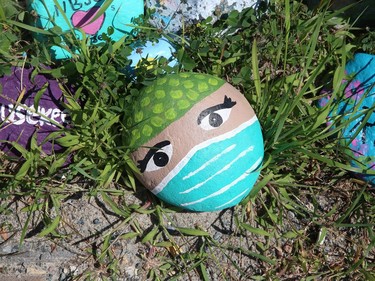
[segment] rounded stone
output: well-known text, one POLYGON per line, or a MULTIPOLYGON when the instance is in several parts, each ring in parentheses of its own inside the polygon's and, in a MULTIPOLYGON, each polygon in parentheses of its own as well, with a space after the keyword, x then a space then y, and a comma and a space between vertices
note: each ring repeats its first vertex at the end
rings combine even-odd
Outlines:
MULTIPOLYGON (((162 200, 170 204, 193 211, 213 211, 228 208, 237 204, 247 196, 256 182, 261 170, 264 151, 262 134, 260 124, 252 108, 244 96, 236 89, 221 79, 210 75, 193 73, 183 73, 179 74, 170 74, 158 79, 152 84, 141 91, 135 102, 134 109, 147 96, 152 97, 149 106, 143 109, 144 116, 143 121, 138 124, 130 124, 129 133, 142 127, 142 134, 139 138, 135 138, 130 134, 124 135, 126 145, 131 147, 133 151, 131 155, 140 172, 138 176, 141 182, 158 197, 162 200), (155 97, 157 91, 163 91, 166 95, 159 99, 155 97), (185 89, 188 84, 190 89, 185 89)), ((133 115, 138 113, 134 110, 133 115)))
MULTIPOLYGON (((343 116, 343 122, 351 121, 343 128, 341 141, 342 145, 349 148, 345 151, 349 157, 351 167, 358 168, 363 172, 354 173, 359 177, 369 182, 373 185, 375 184, 375 175, 369 175, 375 171, 375 114, 373 111, 364 125, 363 123, 366 116, 366 111, 374 106, 375 102, 375 56, 363 53, 359 53, 354 56, 353 60, 349 61, 344 69, 348 78, 341 82, 345 85, 344 91, 340 97, 332 102, 333 107, 328 116, 328 125, 332 124, 333 120, 339 115, 343 116)), ((328 96, 319 101, 318 107, 325 107, 332 97, 328 96)))

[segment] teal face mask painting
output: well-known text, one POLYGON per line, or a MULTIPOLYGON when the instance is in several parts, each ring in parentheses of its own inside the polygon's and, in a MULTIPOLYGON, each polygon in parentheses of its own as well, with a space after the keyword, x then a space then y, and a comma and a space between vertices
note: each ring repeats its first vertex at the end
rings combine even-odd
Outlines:
POLYGON ((135 104, 133 115, 127 118, 126 122, 130 129, 127 136, 128 145, 135 148, 132 156, 140 171, 139 178, 143 184, 162 200, 176 206, 193 211, 215 211, 231 207, 237 204, 248 195, 255 183, 260 173, 264 153, 262 133, 260 124, 254 112, 244 96, 232 86, 213 76, 193 73, 170 74, 158 80, 141 92, 139 99, 135 104))
POLYGON ((164 178, 160 184, 153 189, 153 193, 164 201, 179 202, 178 206, 196 211, 212 211, 219 210, 239 203, 250 191, 255 182, 258 178, 263 157, 262 136, 256 133, 260 130, 259 122, 255 116, 250 120, 237 128, 225 134, 202 143, 193 148, 168 175, 164 178))

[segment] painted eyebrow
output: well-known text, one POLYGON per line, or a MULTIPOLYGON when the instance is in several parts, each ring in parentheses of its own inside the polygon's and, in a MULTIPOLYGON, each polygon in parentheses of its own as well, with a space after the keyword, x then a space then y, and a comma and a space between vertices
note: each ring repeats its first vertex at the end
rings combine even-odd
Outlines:
POLYGON ((232 99, 227 97, 226 95, 225 95, 223 103, 210 107, 202 111, 199 115, 197 121, 198 125, 200 125, 202 120, 207 116, 213 112, 217 111, 218 110, 228 108, 232 108, 235 104, 236 106, 236 101, 232 101, 232 99))
POLYGON ((141 173, 143 173, 145 170, 149 161, 154 155, 158 150, 168 145, 170 145, 170 141, 166 140, 156 144, 152 147, 149 150, 144 158, 144 159, 136 161, 138 162, 138 163, 137 167, 139 168, 141 173))

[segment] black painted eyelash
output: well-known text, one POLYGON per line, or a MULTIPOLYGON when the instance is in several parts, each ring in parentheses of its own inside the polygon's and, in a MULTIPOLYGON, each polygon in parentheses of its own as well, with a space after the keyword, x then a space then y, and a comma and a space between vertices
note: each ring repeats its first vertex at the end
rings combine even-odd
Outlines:
POLYGON ((213 112, 217 111, 218 110, 228 108, 232 108, 235 104, 236 106, 236 101, 232 101, 232 99, 227 97, 226 95, 225 95, 223 103, 208 108, 202 111, 199 115, 197 121, 198 125, 200 125, 202 120, 207 116, 213 112))
POLYGON ((170 145, 170 141, 166 140, 156 144, 152 147, 150 149, 147 153, 144 159, 136 161, 138 162, 138 163, 137 167, 139 168, 141 173, 143 173, 146 169, 147 165, 149 161, 158 150, 168 145, 170 145))

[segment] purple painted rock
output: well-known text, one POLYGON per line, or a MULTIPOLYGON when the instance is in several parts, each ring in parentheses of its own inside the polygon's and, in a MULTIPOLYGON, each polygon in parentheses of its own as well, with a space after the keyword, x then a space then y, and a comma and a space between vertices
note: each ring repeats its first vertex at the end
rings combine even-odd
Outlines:
POLYGON ((0 78, 0 150, 10 154, 18 153, 9 142, 16 142, 25 148, 29 148, 31 138, 36 132, 38 145, 42 145, 43 151, 48 154, 62 151, 62 146, 54 145, 50 142, 45 142, 46 137, 51 133, 59 129, 59 125, 66 125, 67 116, 61 104, 62 96, 62 92, 56 80, 45 75, 39 74, 32 78, 31 77, 33 69, 24 69, 13 66, 11 75, 0 78), (36 109, 34 103, 36 95, 45 87, 36 109))

